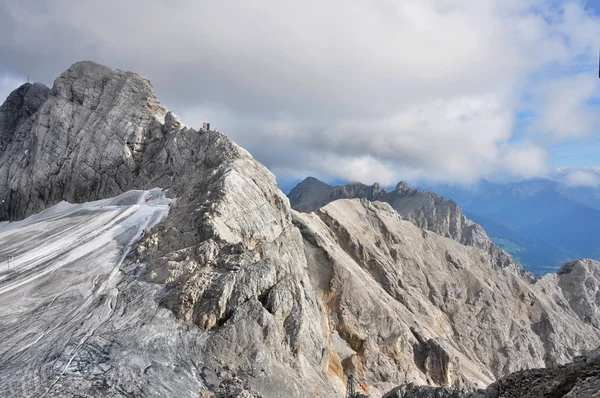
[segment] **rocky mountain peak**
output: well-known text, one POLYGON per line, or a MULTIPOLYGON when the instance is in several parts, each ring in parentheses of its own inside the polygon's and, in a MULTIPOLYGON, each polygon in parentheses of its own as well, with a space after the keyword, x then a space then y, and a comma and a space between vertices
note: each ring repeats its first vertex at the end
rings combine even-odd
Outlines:
POLYGON ((556 273, 559 275, 568 274, 575 270, 576 268, 581 269, 586 266, 589 260, 585 259, 579 259, 581 260, 572 261, 565 263, 556 273))
POLYGON ((50 93, 50 89, 41 83, 26 83, 11 92, 3 104, 0 108, 0 157, 13 138, 13 136, 19 125, 27 121, 29 117, 35 113, 45 101, 50 93))
POLYGON ((0 219, 18 219, 38 211, 61 200, 74 202, 91 200, 115 196, 123 192, 141 172, 141 155, 146 147, 162 137, 161 125, 167 113, 166 108, 160 104, 149 81, 135 73, 116 70, 88 61, 74 64, 56 79, 51 90, 32 85, 27 92, 36 94, 30 96, 29 117, 26 122, 16 123, 14 118, 23 119, 15 109, 13 98, 20 98, 18 94, 12 95, 2 108, 5 122, 0 124, 0 136, 5 147, 0 162, 0 199, 9 205, 0 206, 0 219))
POLYGON ((22 85, 9 94, 3 106, 5 114, 19 114, 27 117, 36 112, 46 99, 50 91, 50 89, 42 83, 35 82, 37 83, 26 83, 22 85))
POLYGON ((378 197, 378 196, 381 192, 381 188, 379 183, 378 182, 374 182, 376 183, 372 184, 371 189, 373 197, 378 197))
POLYGON ((82 61, 74 64, 56 79, 52 88, 52 95, 69 103, 78 105, 89 110, 100 112, 105 112, 116 106, 131 109, 144 108, 163 119, 167 110, 159 103, 154 90, 149 80, 136 73, 119 70, 114 70, 105 66, 89 61, 82 61))
POLYGON ((399 191, 399 192, 411 190, 411 189, 407 183, 403 181, 402 181, 398 183, 395 188, 395 191, 399 191))
POLYGON ((317 205, 307 205, 316 198, 317 202, 321 197, 326 195, 331 191, 332 187, 329 185, 313 177, 307 177, 299 183, 289 192, 288 196, 293 203, 306 203, 306 208, 312 208, 317 205))
POLYGON ((294 187, 294 189, 297 188, 309 188, 322 186, 325 187, 329 187, 331 186, 327 184, 314 177, 310 176, 308 176, 294 187))

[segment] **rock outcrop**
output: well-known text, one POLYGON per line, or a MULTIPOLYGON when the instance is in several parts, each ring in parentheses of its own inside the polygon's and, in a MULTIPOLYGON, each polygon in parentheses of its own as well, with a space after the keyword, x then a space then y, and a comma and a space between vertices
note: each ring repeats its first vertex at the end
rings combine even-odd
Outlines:
POLYGON ((587 354, 576 357, 574 362, 565 365, 553 367, 546 369, 536 369, 520 371, 505 377, 492 384, 482 392, 465 394, 466 398, 510 398, 514 397, 529 398, 547 397, 552 398, 573 398, 596 397, 600 396, 600 348, 587 354))
POLYGON ((600 262, 587 259, 583 259, 565 264, 557 273, 558 277, 559 285, 569 305, 582 321, 589 323, 600 329, 600 262))
MULTIPOLYGON (((29 121, 30 117, 36 112, 45 101, 49 95, 50 89, 44 85, 40 83, 31 84, 27 83, 12 92, 0 108, 0 157, 11 142, 18 128, 29 121)), ((26 130, 30 128, 30 124, 22 128, 26 130)))
MULTIPOLYGON (((116 71, 85 61, 63 73, 36 112, 19 119, 9 141, 0 158, 1 219, 19 219, 64 200, 75 202, 112 197, 132 189, 162 188, 173 201, 166 220, 144 233, 127 258, 85 283, 49 274, 57 284, 28 285, 32 301, 14 318, 0 320, 0 338, 11 339, 0 365, 0 391, 10 391, 13 396, 107 396, 252 397, 256 398, 342 396, 348 373, 357 375, 376 397, 405 382, 461 388, 480 388, 517 369, 566 363, 575 355, 600 345, 600 331, 584 316, 594 300, 585 293, 569 294, 571 287, 598 282, 595 262, 532 283, 517 264, 502 264, 485 245, 468 244, 467 224, 453 206, 422 199, 403 186, 397 188, 396 207, 415 210, 409 223, 390 204, 359 199, 334 201, 312 214, 294 212, 269 171, 224 135, 214 131, 200 132, 187 127, 159 103, 148 80, 130 72, 116 71), (430 231, 419 226, 434 228, 431 219, 444 225, 443 231, 430 231)), ((73 262, 66 278, 78 278, 77 266, 89 271, 85 262, 73 262)), ((112 244, 127 250, 116 233, 112 244)), ((382 192, 372 186, 372 200, 382 192)), ((3 247, 1 253, 13 253, 13 247, 3 247)))
POLYGON ((291 190, 288 196, 292 207, 296 210, 303 212, 310 212, 315 211, 326 204, 338 199, 363 198, 373 201, 387 202, 405 219, 412 222, 419 227, 453 239, 465 245, 475 246, 486 250, 490 255, 492 265, 499 268, 508 267, 514 267, 510 256, 491 241, 482 227, 466 218, 461 209, 454 201, 445 199, 431 192, 411 188, 404 182, 398 183, 393 191, 382 190, 377 182, 371 186, 356 182, 343 186, 332 187, 312 177, 308 177, 291 190))
POLYGON ((0 136, 5 144, 4 152, 0 151, 0 202, 5 203, 0 208, 0 220, 23 218, 61 201, 80 202, 116 196, 134 186, 144 185, 135 181, 140 173, 144 160, 141 155, 148 154, 144 147, 162 134, 158 129, 164 121, 166 110, 158 101, 148 80, 130 72, 114 71, 109 68, 89 62, 81 62, 74 65, 57 78, 50 92, 38 85, 24 85, 11 94, 8 98, 28 98, 21 93, 36 93, 28 102, 29 106, 21 106, 16 118, 13 111, 20 101, 10 101, 3 112, 6 122, 0 125, 0 136))
POLYGON ((560 285, 564 275, 547 276, 533 285, 512 268, 497 269, 489 266, 489 254, 480 248, 461 245, 455 241, 421 229, 402 219, 388 203, 359 200, 336 200, 312 214, 297 213, 294 218, 304 237, 309 269, 314 286, 320 286, 333 339, 341 338, 354 350, 350 354, 330 348, 331 355, 336 361, 384 391, 388 380, 406 379, 417 383, 472 388, 477 385, 482 386, 503 375, 525 368, 549 366, 569 361, 582 348, 591 349, 600 343, 600 331, 584 320, 571 307, 560 285))
POLYGON ((409 384, 398 387, 386 394, 382 398, 512 398, 516 397, 525 398, 537 398, 541 397, 556 398, 573 398, 596 397, 600 396, 600 348, 585 355, 576 357, 574 362, 565 365, 548 368, 527 370, 513 373, 492 384, 485 389, 474 392, 465 392, 442 387, 417 386, 413 384, 409 384))

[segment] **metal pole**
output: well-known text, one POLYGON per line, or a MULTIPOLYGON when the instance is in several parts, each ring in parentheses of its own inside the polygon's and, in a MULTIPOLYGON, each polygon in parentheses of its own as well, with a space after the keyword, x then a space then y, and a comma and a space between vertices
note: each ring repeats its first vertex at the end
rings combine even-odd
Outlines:
POLYGON ((8 259, 8 271, 10 271, 10 263, 13 258, 13 256, 9 256, 8 259))
POLYGON ((347 393, 346 397, 350 398, 354 398, 355 393, 354 382, 354 377, 353 375, 349 375, 348 377, 347 386, 347 393))

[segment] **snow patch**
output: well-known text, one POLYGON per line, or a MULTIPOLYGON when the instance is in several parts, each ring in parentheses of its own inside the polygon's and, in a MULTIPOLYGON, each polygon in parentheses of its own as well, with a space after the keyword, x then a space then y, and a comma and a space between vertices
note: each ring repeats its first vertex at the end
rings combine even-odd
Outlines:
POLYGON ((110 275, 115 273, 135 242, 141 237, 144 231, 151 228, 167 216, 172 200, 167 198, 162 190, 157 188, 147 191, 129 191, 115 198, 96 201, 83 204, 73 204, 62 202, 38 214, 21 221, 0 224, 0 295, 35 281, 42 283, 53 273, 66 266, 76 265, 82 272, 86 269, 96 269, 100 274, 110 275))

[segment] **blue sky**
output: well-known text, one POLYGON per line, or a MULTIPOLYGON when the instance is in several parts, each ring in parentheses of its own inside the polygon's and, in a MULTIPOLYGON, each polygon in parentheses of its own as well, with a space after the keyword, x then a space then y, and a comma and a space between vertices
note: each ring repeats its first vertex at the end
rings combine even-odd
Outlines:
POLYGON ((600 0, 587 0, 585 3, 585 4, 591 11, 597 13, 595 14, 600 14, 600 0))
POLYGON ((590 142, 576 142, 558 144, 550 148, 550 149, 555 156, 555 163, 556 167, 589 167, 598 165, 600 157, 600 142, 596 141, 590 142))
MULTIPOLYGON (((600 0, 345 0, 292 2, 232 0, 226 4, 211 1, 119 0, 91 0, 84 2, 56 2, 49 0, 26 0, 0 3, 0 96, 5 96, 27 77, 49 84, 75 61, 91 60, 116 68, 135 71, 151 79, 162 102, 178 114, 184 123, 196 127, 207 121, 233 138, 276 174, 280 181, 296 181, 310 175, 329 181, 363 181, 394 185, 397 181, 471 184, 483 179, 508 180, 556 176, 556 168, 577 167, 585 173, 596 173, 600 143, 600 83, 597 66, 600 43, 600 0)), ((569 179, 587 184, 600 179, 589 177, 569 179)))

